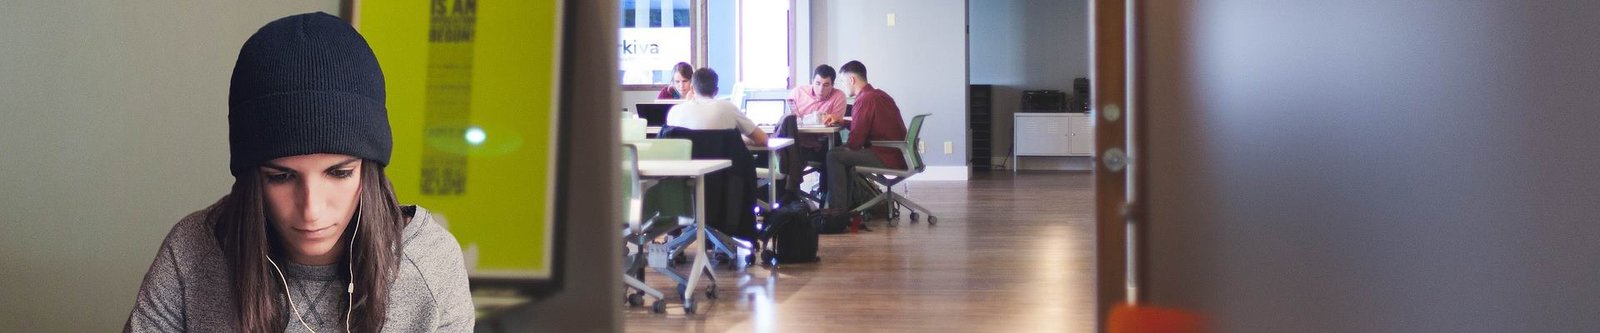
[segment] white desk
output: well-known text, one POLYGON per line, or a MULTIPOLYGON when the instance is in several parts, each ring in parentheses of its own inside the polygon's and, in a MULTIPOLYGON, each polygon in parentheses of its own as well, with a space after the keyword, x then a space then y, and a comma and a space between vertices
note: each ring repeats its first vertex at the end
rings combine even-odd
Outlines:
POLYGON ((767 178, 769 182, 769 198, 766 202, 767 211, 770 212, 776 209, 776 202, 777 188, 779 184, 776 171, 779 167, 778 151, 790 146, 794 143, 794 139, 790 138, 773 138, 769 137, 765 146, 757 146, 747 145, 747 149, 753 152, 760 151, 766 151, 769 159, 767 170, 767 178))
POLYGON ((704 211, 704 175, 732 166, 731 160, 638 160, 639 172, 642 178, 658 179, 667 178, 691 178, 694 189, 694 218, 696 225, 694 244, 688 247, 694 251, 695 256, 690 275, 685 283, 684 296, 684 306, 686 310, 694 307, 692 299, 698 279, 703 271, 715 283, 715 276, 711 275, 705 245, 711 236, 705 224, 704 211))
MULTIPOLYGON (((835 138, 836 134, 846 129, 845 127, 841 126, 811 125, 796 126, 799 133, 808 134, 826 134, 828 142, 828 150, 836 146, 835 138)), ((774 126, 757 126, 761 129, 769 134, 774 133, 774 126)))

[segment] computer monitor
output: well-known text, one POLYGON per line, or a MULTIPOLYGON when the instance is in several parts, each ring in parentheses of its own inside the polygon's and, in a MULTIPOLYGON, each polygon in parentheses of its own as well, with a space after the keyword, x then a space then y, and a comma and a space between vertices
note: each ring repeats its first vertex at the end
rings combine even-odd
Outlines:
POLYGON ((642 103, 636 104, 637 114, 646 120, 647 126, 653 126, 657 127, 666 125, 668 112, 676 104, 642 103))
POLYGON ((758 125, 764 126, 777 124, 781 120, 784 115, 788 114, 787 108, 788 104, 786 100, 747 100, 745 104, 744 114, 758 125))

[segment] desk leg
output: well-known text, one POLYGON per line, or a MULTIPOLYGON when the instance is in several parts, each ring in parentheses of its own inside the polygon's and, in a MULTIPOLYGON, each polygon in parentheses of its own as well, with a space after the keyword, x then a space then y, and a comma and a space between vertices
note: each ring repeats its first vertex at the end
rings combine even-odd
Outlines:
MULTIPOLYGON (((684 300, 684 308, 691 313, 696 306, 694 302, 697 283, 703 270, 705 274, 710 275, 709 264, 705 247, 711 236, 705 223, 704 212, 704 175, 692 178, 695 191, 694 202, 696 230, 694 231, 696 238, 693 245, 688 247, 694 251, 695 256, 687 282, 682 296, 684 300)), ((711 279, 715 284, 714 275, 711 279)))
POLYGON ((769 197, 767 211, 769 215, 776 209, 777 205, 776 203, 777 189, 780 183, 776 178, 777 173, 776 171, 779 167, 779 163, 778 154, 781 149, 779 150, 769 150, 768 153, 769 159, 768 163, 769 197))

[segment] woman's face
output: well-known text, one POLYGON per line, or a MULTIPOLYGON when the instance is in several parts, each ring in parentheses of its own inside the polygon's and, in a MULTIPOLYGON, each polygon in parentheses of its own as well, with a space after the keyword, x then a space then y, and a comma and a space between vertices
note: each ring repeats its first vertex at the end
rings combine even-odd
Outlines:
POLYGON ((359 198, 362 160, 352 156, 336 154, 311 154, 277 158, 260 167, 271 225, 284 241, 292 261, 305 265, 325 265, 337 262, 343 254, 342 235, 355 212, 359 198))
POLYGON ((672 86, 682 95, 686 97, 690 95, 691 88, 691 84, 690 79, 683 76, 681 74, 674 74, 674 78, 672 82, 672 86))

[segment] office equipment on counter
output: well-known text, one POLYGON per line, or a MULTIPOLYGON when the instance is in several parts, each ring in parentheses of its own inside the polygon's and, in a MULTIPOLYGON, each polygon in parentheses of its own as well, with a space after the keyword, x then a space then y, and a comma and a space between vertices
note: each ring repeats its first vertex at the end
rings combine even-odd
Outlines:
POLYGON ((1059 90, 1028 90, 1023 93, 1022 100, 1019 112, 1027 113, 1058 112, 1066 112, 1066 97, 1065 93, 1059 90))

